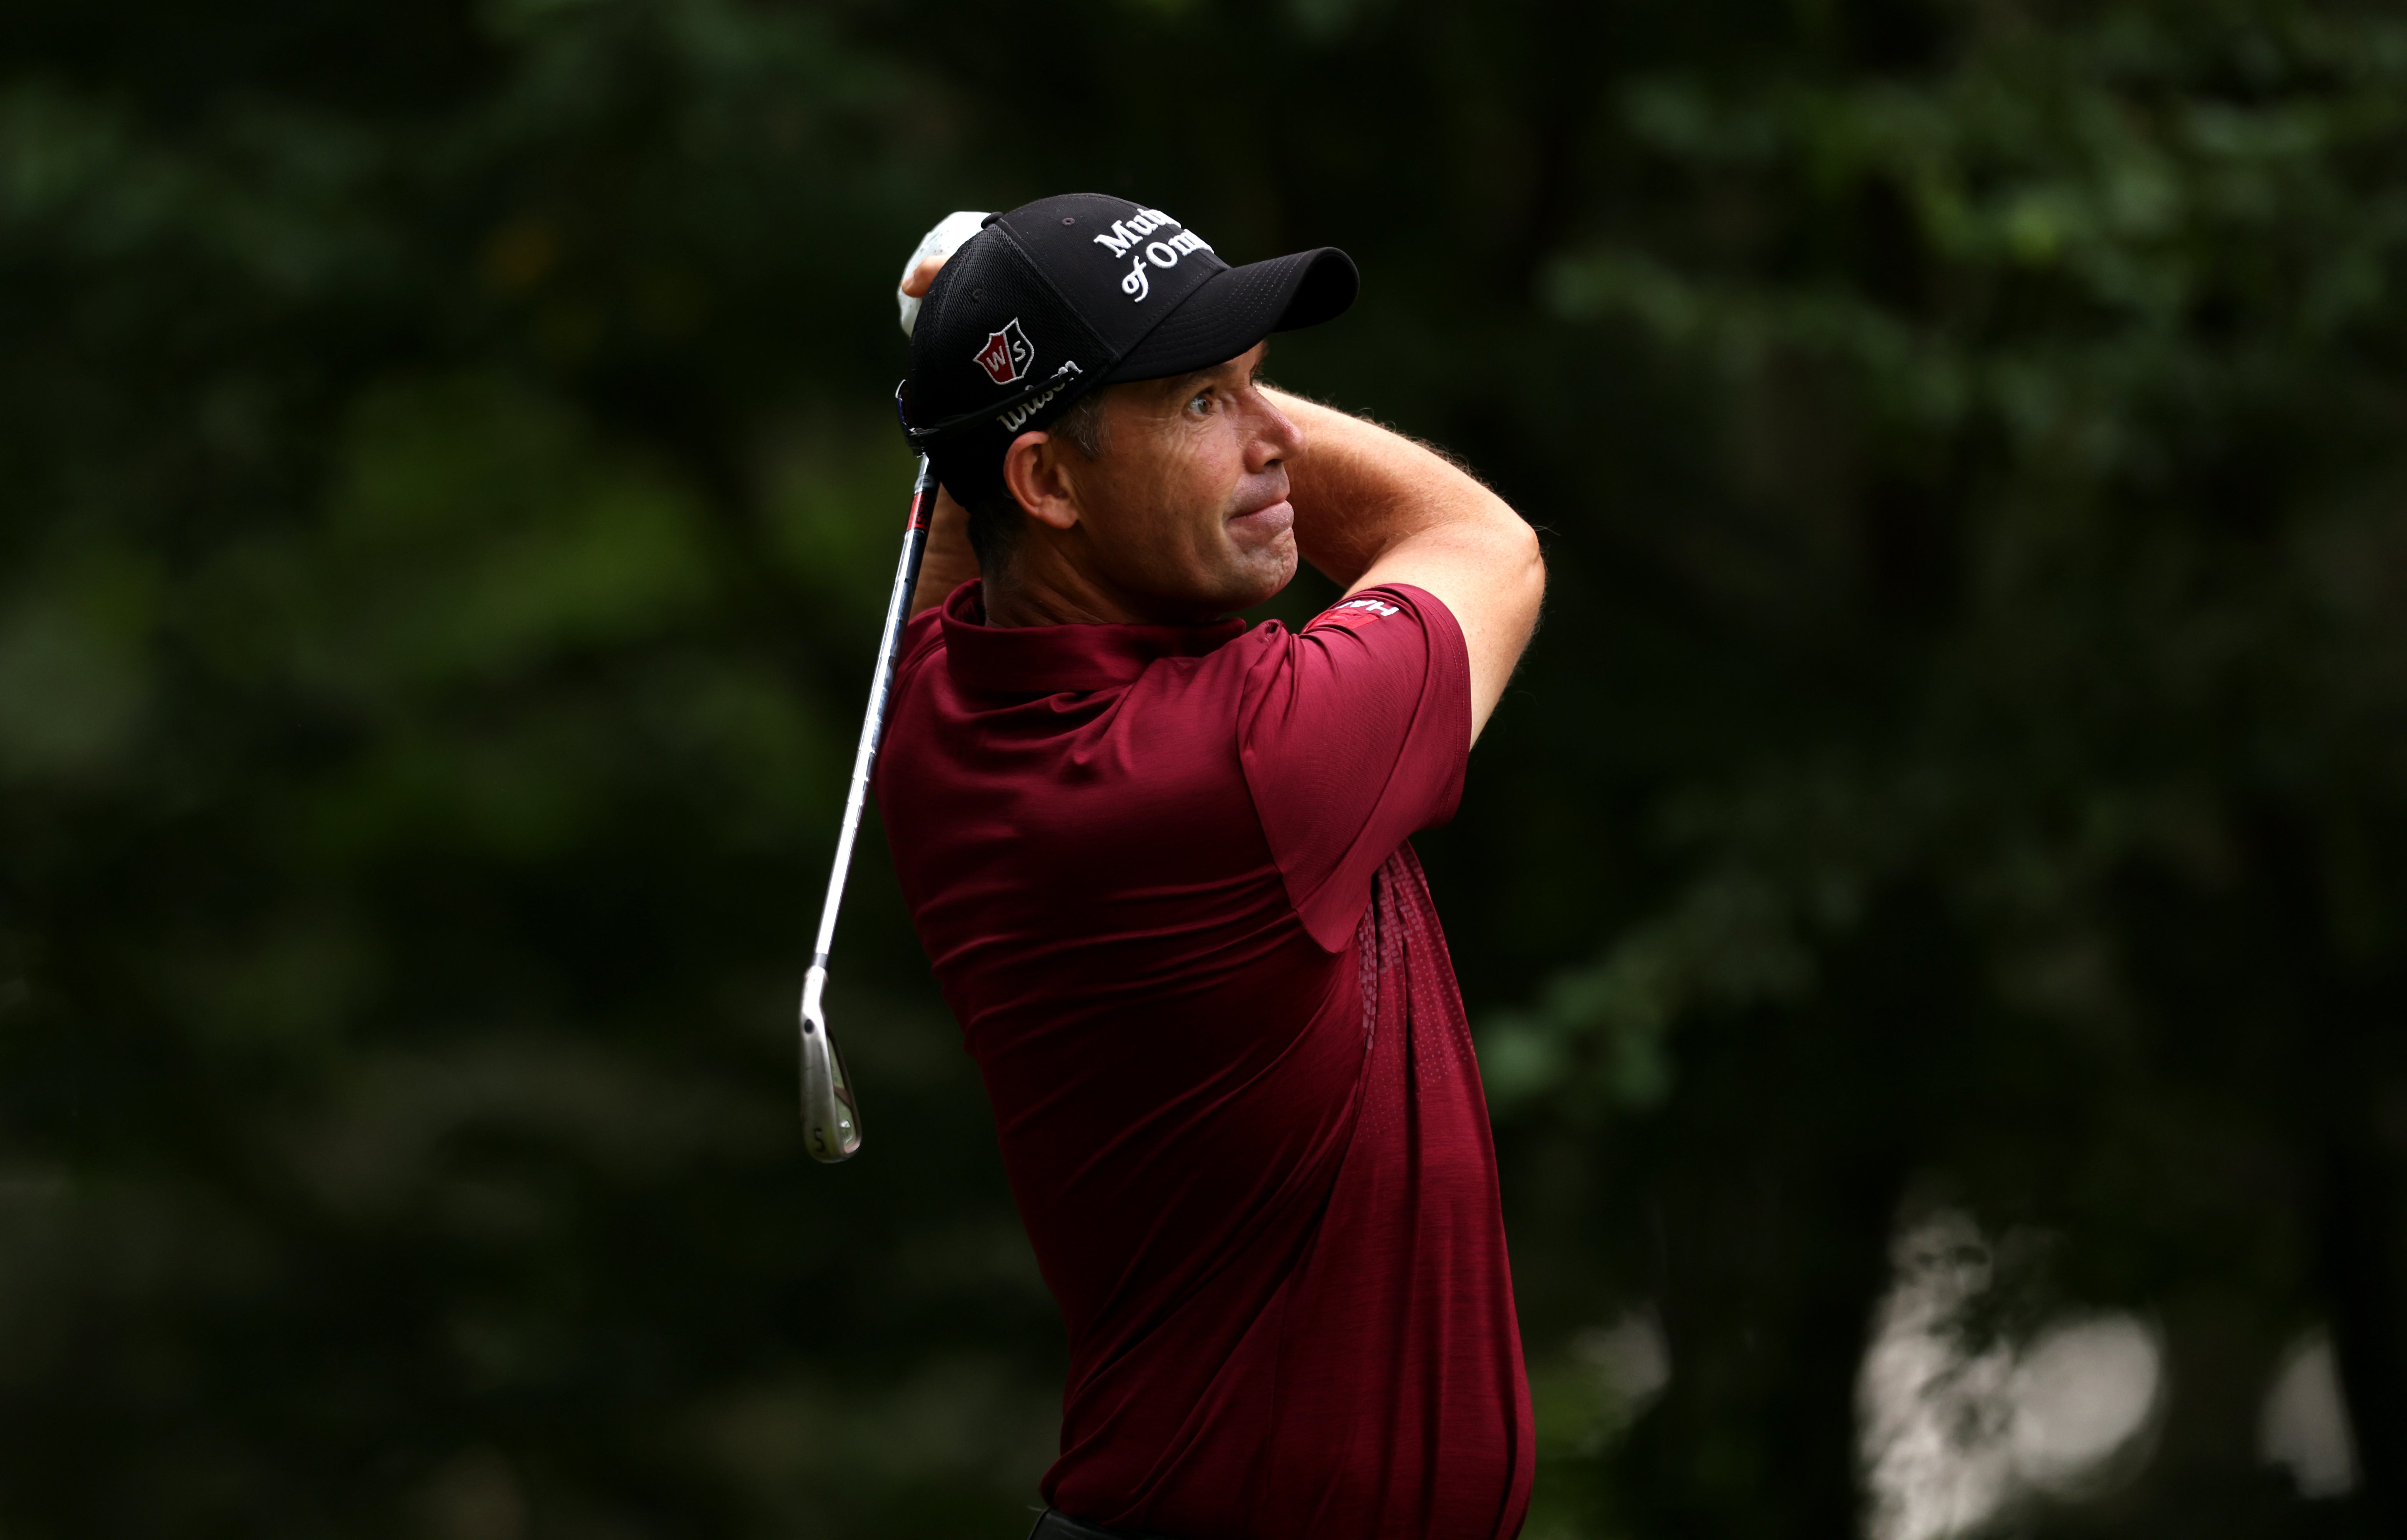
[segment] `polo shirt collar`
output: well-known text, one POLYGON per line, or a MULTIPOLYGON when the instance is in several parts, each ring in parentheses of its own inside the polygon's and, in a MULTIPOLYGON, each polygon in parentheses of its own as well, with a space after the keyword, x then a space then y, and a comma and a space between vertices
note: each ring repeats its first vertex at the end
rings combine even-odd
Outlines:
POLYGON ((1245 622, 1237 618, 1198 624, 1085 624, 995 628, 985 623, 981 582, 974 579, 956 590, 944 604, 940 618, 949 672, 961 687, 990 693, 1034 695, 1090 692, 1132 684, 1158 658, 1207 655, 1245 632, 1245 622))

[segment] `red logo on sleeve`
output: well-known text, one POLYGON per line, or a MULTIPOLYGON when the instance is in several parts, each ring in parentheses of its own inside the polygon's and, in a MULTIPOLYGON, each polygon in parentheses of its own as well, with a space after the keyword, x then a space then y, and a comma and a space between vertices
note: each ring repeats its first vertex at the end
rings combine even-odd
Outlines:
POLYGON ((1312 630, 1327 626, 1360 629, 1384 618, 1400 613, 1400 606, 1381 600, 1363 598, 1345 602, 1329 609, 1314 620, 1305 629, 1312 630))

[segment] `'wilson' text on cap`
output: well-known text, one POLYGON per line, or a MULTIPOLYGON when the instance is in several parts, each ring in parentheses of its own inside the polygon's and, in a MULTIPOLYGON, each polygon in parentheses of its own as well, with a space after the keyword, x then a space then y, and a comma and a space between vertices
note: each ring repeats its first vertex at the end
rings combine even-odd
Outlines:
POLYGON ((1082 371, 1074 360, 1066 360, 1055 372, 1054 382, 1040 393, 998 414, 996 421, 1006 432, 1017 433, 1020 427, 1059 395, 1082 371))

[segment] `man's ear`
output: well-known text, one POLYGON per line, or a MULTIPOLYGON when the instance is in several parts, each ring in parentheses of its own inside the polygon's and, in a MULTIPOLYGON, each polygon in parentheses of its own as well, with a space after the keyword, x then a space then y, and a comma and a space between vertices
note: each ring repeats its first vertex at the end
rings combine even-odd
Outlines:
POLYGON ((1070 478, 1065 473, 1061 445, 1042 430, 1019 434, 1006 451, 1003 466, 1004 487, 1031 518, 1057 531, 1067 532, 1078 522, 1079 513, 1070 478))

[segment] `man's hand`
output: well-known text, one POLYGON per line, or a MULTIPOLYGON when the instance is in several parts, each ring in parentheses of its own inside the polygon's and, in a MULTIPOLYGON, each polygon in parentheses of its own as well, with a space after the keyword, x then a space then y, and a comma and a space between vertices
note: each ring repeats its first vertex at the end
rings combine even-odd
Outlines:
POLYGON ((897 292, 900 325, 907 336, 913 333, 920 302, 949 255, 980 230, 988 215, 974 211, 956 211, 939 221, 923 237, 907 261, 897 292))
MULTIPOLYGON (((940 602, 962 582, 980 576, 980 569, 967 535, 968 514, 948 492, 940 488, 921 569, 908 608, 912 616, 940 602)), ((924 298, 953 250, 977 230, 985 216, 976 212, 956 212, 938 223, 922 240, 898 288, 904 329, 908 335, 916 320, 919 301, 924 298)))

